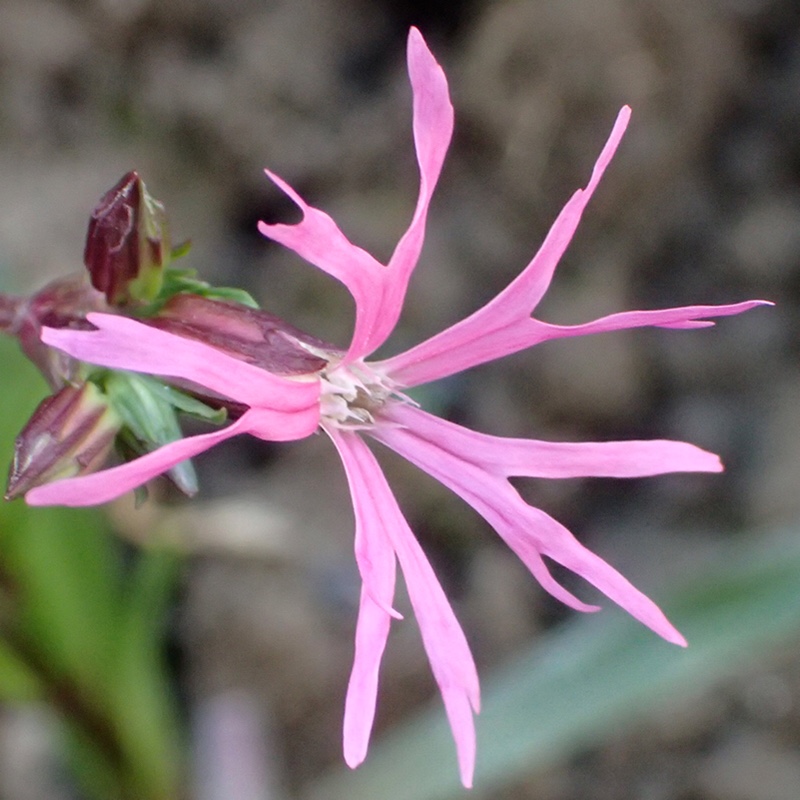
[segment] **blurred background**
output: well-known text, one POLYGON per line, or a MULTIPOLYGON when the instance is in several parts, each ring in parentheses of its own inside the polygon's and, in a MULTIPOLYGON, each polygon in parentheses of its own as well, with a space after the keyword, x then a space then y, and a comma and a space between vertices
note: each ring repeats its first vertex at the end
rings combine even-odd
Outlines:
MULTIPOLYGON (((779 305, 721 321, 713 330, 639 331, 551 343, 431 387, 421 397, 427 408, 489 433, 580 441, 613 438, 684 438, 722 455, 724 475, 519 483, 524 494, 573 530, 592 549, 665 604, 693 648, 676 654, 611 610, 581 621, 543 593, 498 537, 446 490, 391 457, 383 460, 413 529, 416 531, 464 625, 488 691, 486 714, 480 718, 478 771, 472 797, 504 800, 796 800, 800 796, 800 546, 790 532, 800 513, 800 375, 795 331, 800 290, 800 6, 794 0, 0 0, 0 290, 27 294, 50 279, 79 270, 89 213, 100 196, 130 168, 167 207, 175 240, 192 239, 186 262, 215 284, 236 284, 251 291, 266 309, 318 336, 346 344, 354 307, 342 288, 257 234, 256 221, 294 221, 297 210, 263 177, 266 165, 332 215, 352 240, 384 260, 410 220, 417 192, 404 40, 410 23, 421 29, 447 73, 456 111, 455 138, 430 213, 426 246, 388 355, 433 334, 491 298, 525 266, 570 193, 584 184, 622 104, 634 108, 628 132, 537 315, 550 322, 580 322, 617 310, 767 298, 779 305), (575 687, 589 686, 602 651, 606 683, 576 690, 572 684, 536 683, 542 663, 560 663, 578 671, 575 687), (554 700, 501 714, 503 696, 554 700)), ((198 800, 380 797, 415 800, 464 796, 413 617, 395 626, 383 667, 373 766, 348 773, 341 763, 341 712, 351 657, 359 578, 352 560, 352 516, 345 481, 331 447, 322 439, 274 447, 254 441, 231 441, 197 461, 203 491, 194 502, 181 502, 163 486, 138 510, 129 498, 97 513, 28 512, 19 500, 0 515, 0 797, 8 800, 198 798, 198 800)), ((46 391, 9 342, 1 350, 5 400, 1 452, 9 459, 16 433, 46 391)), ((563 575, 568 586, 591 602, 590 589, 563 575)))

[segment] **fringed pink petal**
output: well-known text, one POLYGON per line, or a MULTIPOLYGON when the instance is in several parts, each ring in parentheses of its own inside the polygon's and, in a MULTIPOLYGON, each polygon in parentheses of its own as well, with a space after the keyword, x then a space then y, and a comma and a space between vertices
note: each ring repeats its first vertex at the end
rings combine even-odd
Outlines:
POLYGON ((594 612, 599 610, 598 606, 584 603, 563 587, 553 578, 542 559, 541 546, 533 531, 512 524, 519 515, 519 504, 525 505, 516 491, 506 479, 487 472, 480 466, 446 452, 406 429, 400 428, 378 428, 370 432, 373 436, 453 490, 477 511, 498 532, 509 547, 525 565, 546 591, 575 610, 583 612, 594 612), (472 491, 469 487, 480 487, 480 491, 472 491), (453 474, 458 475, 458 481, 454 482, 453 474), (492 499, 488 504, 485 495, 492 499))
POLYGON ((540 510, 529 507, 529 518, 535 518, 544 540, 542 553, 582 577, 638 620, 669 642, 685 647, 687 642, 655 604, 605 561, 582 545, 566 528, 540 510))
POLYGON ((480 700, 477 671, 465 637, 441 586, 419 544, 407 525, 396 525, 392 532, 392 540, 406 583, 412 606, 420 627, 424 645, 436 681, 440 690, 456 745, 462 783, 467 787, 471 787, 475 761, 476 741, 473 714, 479 712, 480 700))
POLYGON ((590 179, 585 188, 577 190, 564 207, 549 231, 541 247, 532 260, 518 277, 485 308, 493 307, 483 322, 492 328, 496 320, 517 318, 521 315, 529 316, 547 291, 557 266, 578 227, 583 213, 617 149, 629 123, 632 109, 625 105, 619 112, 607 141, 594 165, 590 179))
POLYGON ((94 473, 56 481, 30 490, 25 496, 29 505, 87 506, 101 504, 117 498, 165 472, 181 462, 201 453, 219 443, 240 434, 249 434, 268 441, 290 441, 310 435, 318 426, 319 412, 317 406, 307 409, 287 412, 268 409, 250 409, 231 425, 216 431, 177 440, 124 464, 94 473))
POLYGON ((651 311, 639 311, 612 315, 584 325, 568 326, 549 325, 532 318, 532 313, 548 288, 557 265, 576 230, 586 206, 619 144, 630 118, 630 108, 624 106, 596 163, 587 186, 575 192, 559 214, 536 255, 519 276, 491 301, 468 317, 409 350, 375 364, 401 387, 412 387, 459 372, 532 346, 548 339, 589 334, 650 325, 682 329, 706 327, 713 323, 704 318, 737 314, 759 305, 769 304, 762 301, 716 306, 699 306, 651 311))
POLYGON ((553 479, 591 477, 625 478, 650 476, 676 472, 720 472, 723 468, 719 457, 688 443, 668 440, 596 442, 553 442, 492 436, 468 429, 406 404, 398 403, 386 410, 385 418, 395 424, 413 430, 418 437, 437 442, 438 446, 455 456, 501 476, 515 476, 553 479))
POLYGON ((113 500, 142 485, 180 463, 209 449, 215 445, 236 435, 249 432, 251 421, 246 414, 230 426, 213 432, 186 438, 167 444, 152 452, 124 464, 91 474, 60 480, 37 487, 26 493, 25 497, 28 504, 34 506, 61 505, 75 507, 97 505, 113 500))
POLYGON ((355 637, 355 648, 353 664, 347 688, 343 725, 343 749, 345 762, 352 768, 359 766, 366 758, 376 711, 380 665, 389 633, 391 617, 373 598, 373 593, 362 585, 355 637))
POLYGON ((756 300, 718 306, 706 305, 616 313, 590 322, 576 325, 555 325, 525 316, 500 327, 482 329, 472 321, 491 305, 411 349, 374 365, 392 378, 399 386, 411 387, 460 372, 474 366, 491 361, 549 340, 644 327, 658 327, 681 330, 711 327, 715 323, 704 318, 736 315, 757 307, 774 305, 770 301, 756 300))
POLYGON ((379 508, 362 499, 361 473, 364 468, 363 445, 355 434, 326 428, 342 458, 351 492, 356 520, 355 531, 355 555, 362 581, 360 604, 355 639, 355 655, 346 697, 343 729, 344 759, 352 769, 362 763, 366 756, 376 709, 380 665, 389 633, 396 575, 396 558, 389 539, 383 530, 384 520, 379 508))
POLYGON ((417 205, 410 226, 399 242, 389 263, 389 269, 392 274, 384 300, 384 313, 390 314, 394 320, 386 335, 392 330, 402 307, 409 279, 419 259, 424 239, 428 209, 452 136, 454 121, 454 113, 444 72, 427 46, 419 30, 413 27, 409 31, 407 54, 408 70, 413 93, 413 127, 415 147, 420 175, 420 184, 417 205))
MULTIPOLYGON (((464 635, 427 559, 404 518, 373 454, 357 435, 330 429, 329 433, 334 441, 345 465, 357 521, 366 537, 384 538, 390 545, 400 563, 434 676, 440 689, 456 745, 462 782, 467 786, 471 786, 475 757, 475 735, 473 715, 479 709, 479 692, 477 672, 464 635)), ((376 669, 383 644, 366 647, 372 669, 376 669)), ((360 744, 364 736, 363 730, 353 739, 360 744)), ((382 593, 382 600, 387 601, 388 593, 382 593)), ((363 666, 359 666, 360 673, 368 670, 363 666)), ((366 715, 361 711, 362 724, 366 715)))
MULTIPOLYGON (((541 556, 550 557, 585 578, 632 615, 668 641, 684 645, 685 640, 655 604, 608 564, 578 543, 569 531, 542 511, 528 505, 504 476, 473 461, 448 451, 447 435, 430 438, 431 430, 419 433, 410 425, 406 427, 390 424, 372 429, 370 434, 425 471, 460 496, 488 522, 537 577, 542 575, 541 556)), ((562 600, 566 591, 555 584, 548 572, 542 586, 562 600)), ((570 594, 565 601, 577 608, 570 594)))
POLYGON ((353 296, 356 306, 356 317, 353 337, 345 361, 349 361, 372 352, 379 344, 373 345, 373 340, 381 337, 375 335, 381 325, 379 318, 382 305, 387 268, 363 249, 351 243, 328 214, 309 205, 281 179, 267 169, 266 174, 293 199, 303 213, 303 219, 297 224, 268 224, 262 221, 258 225, 259 231, 265 236, 295 251, 299 256, 343 283, 353 296))
POLYGON ((415 267, 423 244, 428 207, 452 135, 453 111, 444 74, 417 29, 411 28, 408 41, 408 66, 414 99, 414 138, 420 172, 420 190, 412 222, 398 244, 387 268, 348 240, 330 216, 306 203, 289 185, 268 170, 267 175, 298 204, 304 219, 294 225, 258 223, 261 234, 293 250, 303 258, 343 283, 353 296, 356 304, 356 318, 353 336, 345 361, 367 356, 385 342, 399 318, 410 277, 415 267))
MULTIPOLYGON (((620 111, 609 138, 596 163, 589 182, 584 189, 576 191, 559 214, 540 249, 522 273, 502 292, 486 305, 467 318, 407 352, 388 360, 385 364, 394 379, 406 386, 415 385, 462 370, 465 366, 445 371, 447 360, 461 348, 468 349, 485 335, 503 331, 518 325, 520 321, 528 319, 548 287, 555 269, 577 228, 584 210, 618 145, 627 126, 631 110, 626 106, 620 111), (433 359, 437 362, 426 370, 427 363, 433 359)), ((469 366, 498 356, 492 355, 465 365, 469 366)))
POLYGON ((247 405, 283 411, 294 411, 308 408, 319 404, 320 385, 318 380, 297 380, 274 375, 262 369, 230 356, 211 346, 175 335, 118 315, 91 313, 86 318, 99 330, 90 331, 44 328, 41 337, 45 343, 85 362, 111 368, 184 379, 247 405))
POLYGON ((774 306, 773 302, 761 300, 753 300, 733 304, 721 305, 703 305, 653 310, 639 310, 615 313, 589 322, 575 325, 556 325, 535 321, 540 329, 537 341, 542 341, 645 327, 658 327, 681 330, 712 327, 715 323, 707 318, 734 316, 760 306, 774 306))

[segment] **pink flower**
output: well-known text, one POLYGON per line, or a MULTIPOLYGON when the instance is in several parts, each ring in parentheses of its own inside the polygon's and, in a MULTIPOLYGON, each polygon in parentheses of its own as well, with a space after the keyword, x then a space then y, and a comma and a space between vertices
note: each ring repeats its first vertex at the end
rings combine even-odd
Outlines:
POLYGON ((354 664, 347 693, 344 722, 344 755, 353 768, 365 758, 375 713, 379 668, 392 618, 398 561, 455 739, 462 782, 471 786, 475 757, 474 715, 479 707, 478 677, 466 639, 421 547, 409 527, 364 436, 380 441, 452 489, 489 522, 548 592, 579 611, 595 611, 558 584, 548 571, 544 556, 576 572, 666 640, 685 646, 685 640, 657 607, 608 564, 582 546, 569 531, 544 512, 525 503, 508 479, 513 476, 560 478, 587 476, 632 477, 680 471, 715 472, 723 469, 717 457, 689 444, 667 440, 569 444, 495 437, 474 432, 426 413, 406 398, 401 391, 524 349, 545 340, 647 326, 694 328, 710 326, 709 317, 734 315, 765 303, 760 301, 613 314, 581 325, 551 325, 532 316, 627 125, 630 111, 623 107, 586 187, 571 196, 533 260, 502 293, 470 316, 406 352, 378 362, 364 362, 389 337, 399 317, 408 283, 422 248, 429 203, 451 138, 454 119, 445 76, 416 28, 408 38, 408 67, 413 93, 413 131, 420 172, 420 191, 412 221, 386 266, 350 242, 327 214, 309 205, 275 174, 266 173, 304 212, 297 225, 260 223, 260 231, 342 282, 356 299, 356 321, 347 353, 293 341, 324 359, 325 367, 306 375, 276 375, 213 348, 120 316, 89 314, 98 331, 43 330, 42 341, 88 363, 187 380, 248 407, 242 417, 222 430, 174 442, 129 463, 91 475, 67 479, 30 490, 26 496, 31 504, 87 505, 109 501, 221 441, 244 432, 268 441, 299 439, 320 428, 330 436, 343 461, 355 511, 355 555, 363 584, 356 632, 354 664))

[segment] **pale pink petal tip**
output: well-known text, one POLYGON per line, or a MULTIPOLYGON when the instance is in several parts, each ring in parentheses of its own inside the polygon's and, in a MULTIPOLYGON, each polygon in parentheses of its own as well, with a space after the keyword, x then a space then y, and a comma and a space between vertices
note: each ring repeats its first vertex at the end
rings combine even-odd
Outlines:
POLYGON ((688 647, 688 642, 685 637, 681 634, 677 630, 673 628, 674 634, 671 638, 663 637, 669 642, 685 648, 688 647))
POLYGON ((427 45, 419 29, 415 26, 411 26, 409 30, 408 39, 408 48, 422 46, 426 50, 428 50, 427 45))

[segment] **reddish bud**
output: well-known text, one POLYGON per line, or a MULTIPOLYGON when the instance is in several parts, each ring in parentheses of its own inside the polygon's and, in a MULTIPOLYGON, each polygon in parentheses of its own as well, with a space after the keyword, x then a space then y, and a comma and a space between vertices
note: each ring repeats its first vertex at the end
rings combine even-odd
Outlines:
POLYGON ((9 476, 5 497, 12 500, 36 486, 52 481, 94 471, 103 465, 112 448, 121 424, 117 415, 111 408, 102 392, 93 383, 85 383, 79 387, 69 385, 42 401, 16 440, 14 457, 9 476))
POLYGON ((158 295, 162 280, 162 269, 169 263, 171 248, 165 211, 162 204, 150 196, 137 172, 131 171, 103 196, 91 215, 84 253, 84 262, 90 274, 92 285, 104 294, 111 305, 121 305, 151 301, 158 295))
POLYGON ((33 296, 18 303, 14 322, 4 331, 16 336, 25 355, 37 366, 53 389, 60 389, 65 383, 74 381, 78 376, 78 366, 76 361, 64 353, 46 345, 40 339, 42 327, 92 329, 91 325, 86 321, 86 315, 93 311, 108 311, 104 298, 87 283, 85 276, 79 275, 57 280, 47 285, 33 296))
POLYGON ((263 311, 235 303, 188 294, 176 294, 164 305, 157 317, 146 320, 149 324, 177 335, 201 341, 275 374, 284 375, 299 375, 317 372, 326 366, 329 360, 342 352, 332 346, 306 334, 275 316, 263 311))

